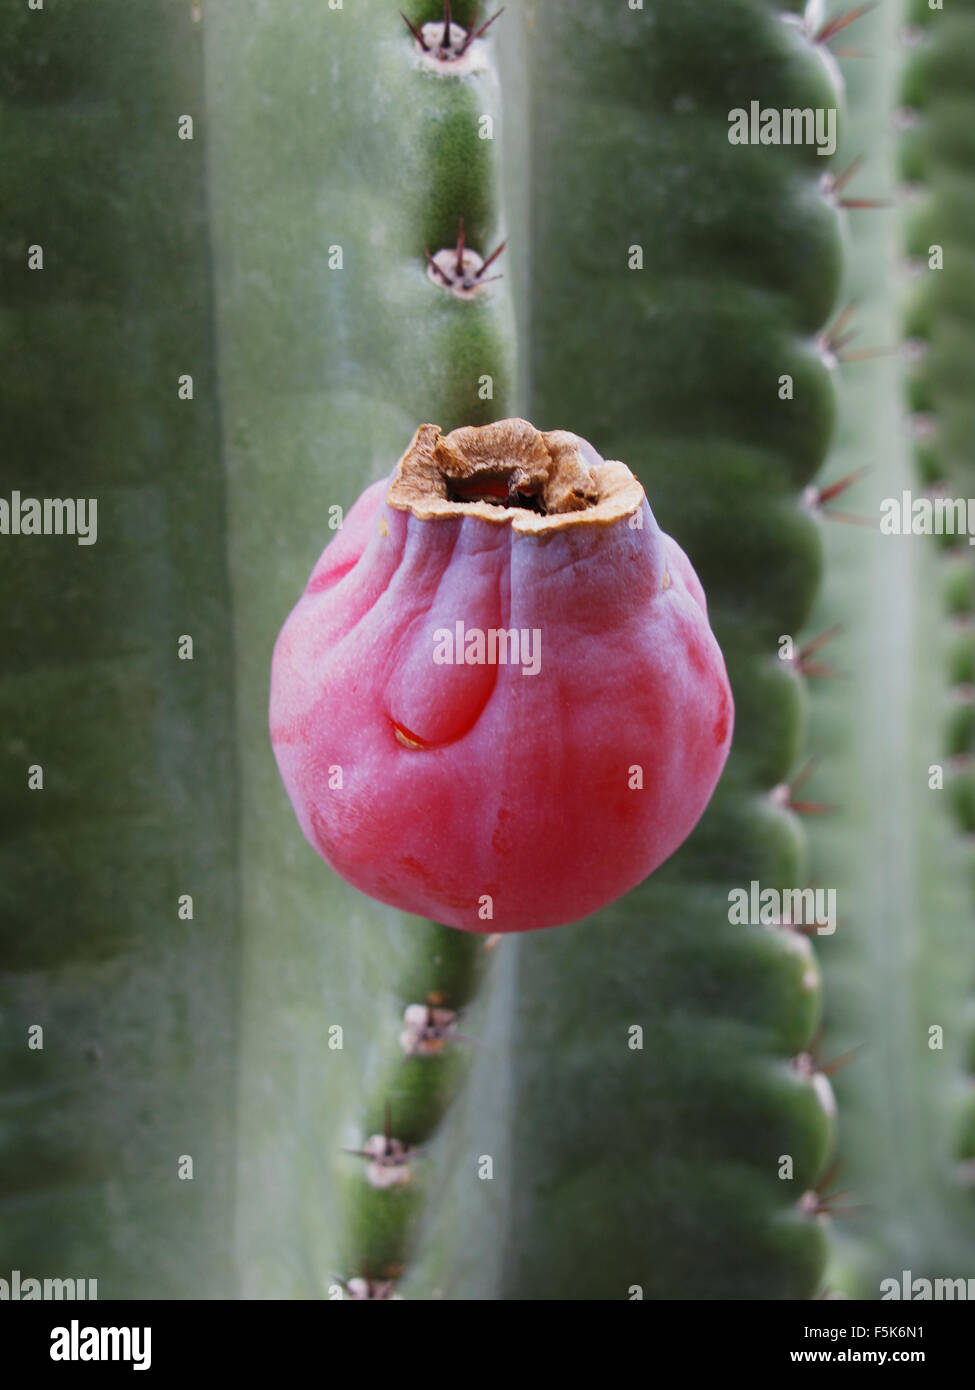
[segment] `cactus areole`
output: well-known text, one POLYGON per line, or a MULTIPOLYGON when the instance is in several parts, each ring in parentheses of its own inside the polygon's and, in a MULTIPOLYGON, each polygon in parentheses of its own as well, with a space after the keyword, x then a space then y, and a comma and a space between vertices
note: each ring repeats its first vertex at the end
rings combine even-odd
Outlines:
POLYGON ((306 839, 336 871, 362 891, 399 908, 471 932, 509 932, 559 925, 587 915, 634 887, 677 849, 701 817, 722 771, 732 734, 733 704, 722 655, 708 623, 704 592, 683 550, 657 526, 640 484, 623 463, 603 460, 588 442, 567 431, 541 432, 522 419, 441 433, 437 425, 422 425, 390 478, 366 489, 321 557, 276 642, 271 677, 270 730, 278 766, 306 839))

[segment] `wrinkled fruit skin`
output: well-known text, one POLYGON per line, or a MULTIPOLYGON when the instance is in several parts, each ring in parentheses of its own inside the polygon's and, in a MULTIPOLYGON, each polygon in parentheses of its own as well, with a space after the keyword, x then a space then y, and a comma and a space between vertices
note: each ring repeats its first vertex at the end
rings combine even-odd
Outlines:
POLYGON ((388 503, 388 479, 366 489, 323 554, 275 643, 269 726, 279 768, 304 834, 321 856, 357 889, 408 912, 473 932, 511 932, 558 925, 583 917, 630 890, 678 848, 702 815, 725 763, 732 734, 733 706, 723 658, 708 624, 704 592, 685 554, 657 525, 644 497, 640 530, 629 519, 529 536, 471 515, 426 520, 388 503), (436 664, 437 629, 455 633, 459 621, 465 630, 524 629, 541 633, 538 673, 510 664, 436 664))

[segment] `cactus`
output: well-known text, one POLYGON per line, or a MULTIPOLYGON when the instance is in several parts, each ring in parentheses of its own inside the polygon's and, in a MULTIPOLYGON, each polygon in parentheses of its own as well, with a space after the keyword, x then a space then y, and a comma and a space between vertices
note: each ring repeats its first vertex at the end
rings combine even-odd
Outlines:
MULTIPOLYGON (((6 1115, 0 1263, 97 1276, 100 1296, 588 1298, 810 1298, 823 1288, 834 1104, 814 1038, 822 1012, 819 969, 807 931, 733 921, 734 890, 801 888, 841 869, 826 832, 808 869, 800 787, 810 656, 781 660, 781 638, 807 623, 822 569, 823 466, 833 426, 837 345, 826 329, 842 278, 844 202, 814 147, 732 144, 730 110, 838 107, 841 83, 826 44, 841 24, 764 0, 508 3, 503 17, 413 0, 402 21, 387 0, 170 3, 63 0, 48 14, 12 11, 1 20, 2 151, 23 195, 5 214, 3 334, 21 345, 8 386, 10 416, 29 442, 18 462, 22 490, 100 495, 99 541, 88 549, 48 536, 16 551, 42 601, 12 613, 3 780, 9 977, 3 1012, 4 1074, 16 1100, 6 1115), (379 905, 334 876, 303 841, 279 781, 265 727, 270 648, 322 545, 364 488, 385 478, 419 425, 479 426, 520 414, 542 431, 571 430, 638 474, 657 518, 699 571, 734 693, 737 726, 728 765, 705 816, 680 850, 637 889, 584 921, 492 942, 379 905)), ((838 694, 820 703, 815 730, 849 715, 838 694)), ((885 848, 872 835, 870 872, 881 872, 885 848)), ((15 551, 0 555, 11 592, 15 551)))
MULTIPOLYGON (((911 346, 907 393, 914 429, 918 481, 933 495, 966 501, 975 491, 971 424, 973 375, 971 336, 975 307, 971 294, 973 237, 970 213, 975 185, 975 158, 970 121, 972 76, 975 71, 975 7, 964 3, 945 15, 915 2, 908 5, 907 58, 902 86, 900 169, 914 195, 908 203, 907 244, 913 282, 904 322, 911 346)), ((940 701, 944 745, 932 753, 932 762, 943 766, 947 799, 961 837, 953 848, 954 858, 971 885, 973 867, 971 847, 975 821, 971 695, 975 677, 971 623, 974 596, 971 540, 957 534, 940 538, 940 565, 932 580, 942 592, 946 622, 939 634, 937 668, 946 675, 950 695, 940 701)), ((975 1160, 975 1112, 970 1083, 975 1070, 975 961, 962 933, 958 944, 963 970, 952 993, 950 1110, 953 1127, 951 1154, 961 1163, 960 1178, 971 1190, 975 1160), (968 992, 959 1000, 958 987, 968 992)), ((972 1237, 971 1213, 959 1223, 972 1237)), ((970 912, 970 902, 958 909, 962 923, 970 912)))
MULTIPOLYGON (((909 303, 906 325, 915 358, 906 384, 917 442, 915 452, 920 482, 937 492, 966 498, 970 488, 970 360, 965 343, 966 328, 972 312, 969 207, 972 195, 973 159, 971 133, 965 118, 975 57, 975 9, 964 5, 951 15, 938 14, 925 6, 911 5, 908 16, 917 27, 908 31, 909 56, 903 80, 901 171, 915 191, 908 218, 907 241, 918 282, 909 303)), ((941 542, 953 552, 947 559, 944 587, 948 614, 961 620, 949 653, 949 677, 960 698, 948 728, 945 753, 952 762, 948 793, 959 827, 966 834, 975 830, 975 781, 967 761, 971 746, 966 691, 972 683, 971 644, 963 620, 971 610, 971 561, 963 539, 951 535, 941 542)))
POLYGON ((26 496, 97 498, 97 542, 81 546, 68 536, 2 537, 5 642, 2 812, 4 901, 2 1255, 4 1270, 98 1279, 100 1296, 198 1296, 227 1285, 231 1265, 235 1044, 235 722, 216 373, 211 353, 205 167, 203 139, 178 140, 178 118, 198 111, 202 55, 189 8, 98 1, 35 10, 7 5, 0 21, 1 153, 15 191, 4 206, 2 312, 9 485, 26 496), (194 1160, 194 1180, 178 1181, 181 1154, 194 1160), (179 376, 192 376, 192 401, 179 399, 179 376), (179 659, 180 638, 193 637, 193 661, 179 659))
MULTIPOLYGON (((850 493, 849 509, 873 525, 828 527, 826 581, 811 623, 814 632, 842 623, 829 657, 841 678, 821 683, 810 723, 810 747, 824 754, 823 778, 838 809, 811 828, 811 849, 820 877, 844 886, 839 930, 823 955, 827 1022, 817 1050, 831 1069, 841 1118, 836 1187, 845 1189, 826 1284, 834 1291, 876 1299, 884 1279, 968 1277, 975 1238, 952 1136, 967 1092, 963 1081, 965 994, 971 985, 970 904, 965 895, 965 848, 946 831, 947 793, 932 782, 931 765, 943 762, 938 731, 949 706, 942 676, 951 643, 938 612, 942 583, 936 546, 921 537, 888 535, 876 527, 886 500, 920 492, 910 459, 910 433, 902 402, 904 359, 895 346, 906 292, 908 320, 916 315, 916 293, 933 287, 903 274, 903 217, 892 194, 899 168, 909 167, 922 128, 895 110, 905 57, 901 37, 903 15, 886 6, 863 27, 868 49, 889 61, 859 68, 841 165, 865 155, 857 175, 858 189, 881 196, 889 210, 853 212, 852 256, 840 303, 854 305, 860 359, 843 372, 834 472, 841 476, 872 464, 850 493)), ((919 205, 910 199, 906 216, 913 224, 919 205)), ((907 355, 909 375, 918 351, 913 344, 907 355)))
POLYGON ((778 889, 805 882, 797 818, 767 797, 795 765, 801 713, 799 681, 775 656, 778 635, 799 630, 818 578, 817 526, 797 505, 798 494, 821 463, 831 422, 832 386, 812 338, 830 310, 840 264, 838 212, 817 194, 822 162, 807 149, 739 149, 729 146, 727 112, 755 97, 763 106, 836 105, 829 71, 802 31, 762 5, 647 5, 643 12, 579 4, 531 9, 529 86, 535 115, 531 216, 534 240, 529 309, 532 418, 571 425, 640 475, 655 510, 698 567, 736 699, 736 734, 727 770, 692 840, 641 888, 588 922, 516 943, 519 1012, 509 1045, 515 1061, 509 1093, 511 1241, 497 1293, 503 1297, 624 1297, 636 1285, 645 1297, 797 1297, 815 1292, 824 1255, 821 1229, 797 1205, 824 1168, 832 1131, 821 1085, 792 1067, 814 1030, 819 1005, 816 968, 804 936, 729 924, 728 889, 754 880, 778 889), (794 378, 794 400, 777 398, 782 374, 794 378), (791 1182, 777 1176, 783 1153, 795 1163, 791 1182), (632 1028, 642 1029, 642 1051, 627 1047, 632 1028))

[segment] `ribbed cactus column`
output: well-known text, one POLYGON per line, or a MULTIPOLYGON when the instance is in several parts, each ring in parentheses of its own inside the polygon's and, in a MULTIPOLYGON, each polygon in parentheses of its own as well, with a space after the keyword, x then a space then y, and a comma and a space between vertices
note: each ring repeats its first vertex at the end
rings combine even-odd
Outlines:
POLYGON ((0 153, 6 184, 0 239, 0 341, 3 345, 4 498, 82 499, 94 528, 83 545, 68 533, 0 536, 3 648, 0 796, 2 898, 0 1264, 5 1271, 96 1280, 98 1297, 202 1297, 231 1294, 235 1060, 235 736, 225 550, 226 523, 210 319, 200 37, 189 3, 62 0, 41 10, 7 4, 0 15, 0 153))
MULTIPOLYGON (((908 382, 919 482, 932 497, 960 503, 967 526, 975 488, 975 445, 973 439, 975 384, 975 301, 972 282, 975 263, 975 143, 971 120, 975 104, 975 5, 964 2, 939 13, 915 1, 907 6, 907 58, 901 95, 901 171, 915 195, 908 202, 907 244, 914 274, 906 320, 912 363, 908 382)), ((975 832, 975 722, 972 693, 975 682, 975 560, 967 535, 956 535, 941 536, 940 585, 949 626, 939 656, 952 698, 942 723, 944 743, 931 757, 944 764, 946 795, 962 837, 956 850, 970 879, 973 872, 972 837, 975 832)), ((954 1065, 955 1156, 962 1162, 962 1178, 970 1188, 975 1180, 975 1107, 971 1085, 975 1069, 975 951, 971 944, 969 908, 966 932, 959 935, 958 975, 969 991, 962 1015, 953 1015, 949 1056, 954 1065)))
POLYGON ((512 317, 503 256, 481 271, 504 237, 498 194, 501 115, 490 33, 473 37, 471 5, 457 5, 447 28, 435 5, 409 7, 415 39, 393 6, 374 0, 334 9, 315 0, 223 2, 206 7, 207 103, 221 398, 228 463, 231 573, 242 754, 243 1085, 240 1095, 242 1170, 238 1204, 246 1293, 318 1295, 360 1278, 384 1286, 401 1272, 420 1216, 425 1157, 388 1165, 341 1154, 389 1128, 390 1158, 430 1141, 471 1044, 452 1040, 458 1011, 470 1002, 484 941, 384 910, 337 880, 300 837, 274 765, 267 733, 267 687, 272 643, 339 517, 367 484, 389 473, 421 421, 451 428, 506 416, 514 370, 512 317), (404 1014, 411 1007, 447 1024, 442 1038, 416 1028, 403 1048, 404 1014))
MULTIPOLYGON (((770 793, 794 772, 802 729, 802 681, 777 656, 779 635, 799 631, 817 584, 820 550, 816 525, 801 505, 801 491, 822 463, 832 421, 833 389, 816 340, 834 299, 840 268, 839 217, 819 186, 827 161, 809 147, 744 147, 729 143, 729 112, 757 100, 764 107, 837 107, 831 65, 801 27, 774 7, 748 3, 648 3, 638 9, 580 3, 518 6, 524 49, 514 53, 512 86, 530 90, 533 142, 523 153, 533 229, 530 293, 531 416, 543 427, 566 424, 639 471, 660 524, 672 527, 702 575, 736 695, 737 723, 732 755, 712 806, 688 843, 640 889, 588 922, 509 943, 519 1004, 510 1035, 508 1229, 500 1280, 487 1295, 514 1298, 802 1297, 816 1291, 825 1252, 811 1191, 824 1168, 833 1132, 828 1083, 800 1065, 820 1013, 818 973, 808 939, 798 932, 729 923, 729 890, 751 885, 780 889, 807 883, 802 831, 795 815, 770 793)), ((469 1258, 450 1283, 449 1243, 464 1230, 463 1209, 446 1206, 439 1241, 429 1241, 430 1279, 456 1297, 486 1293, 469 1258)), ((490 1148, 484 1124, 469 1131, 490 1148)))
MULTIPOLYGON (((971 981, 971 906, 937 771, 949 694, 943 676, 950 643, 941 614, 942 579, 936 543, 919 535, 890 533, 891 506, 901 514, 904 491, 920 498, 923 488, 911 464, 911 431, 904 400, 904 356, 896 350, 905 288, 902 214, 893 195, 904 114, 897 115, 905 54, 898 6, 885 6, 864 23, 861 38, 873 61, 858 65, 841 165, 863 157, 855 191, 885 199, 887 207, 853 212, 852 254, 841 302, 856 306, 847 326, 857 332, 851 353, 865 356, 842 367, 836 477, 870 465, 842 505, 866 525, 827 527, 827 579, 809 633, 842 624, 829 657, 840 678, 823 682, 813 707, 809 749, 822 754, 820 781, 836 811, 811 829, 812 850, 824 881, 842 884, 838 932, 823 953, 827 1008, 820 1051, 825 1061, 846 1060, 833 1080, 843 1121, 834 1186, 842 1191, 836 1255, 826 1280, 834 1291, 876 1300, 884 1278, 966 1276, 972 1271, 972 1231, 952 1152, 952 1132, 964 1091, 962 1071, 964 998, 971 981)), ((928 286, 909 274, 905 284, 912 303, 918 284, 938 292, 936 275, 928 286)))

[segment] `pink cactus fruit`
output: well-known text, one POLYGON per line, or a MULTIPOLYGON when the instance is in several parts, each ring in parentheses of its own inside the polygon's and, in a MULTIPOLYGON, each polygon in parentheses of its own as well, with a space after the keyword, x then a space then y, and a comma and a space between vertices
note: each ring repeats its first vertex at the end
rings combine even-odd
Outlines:
POLYGON ((423 424, 390 478, 366 489, 321 557, 275 644, 269 723, 278 766, 305 836, 326 862, 358 889, 398 908, 471 932, 510 932, 558 925, 583 917, 630 890, 675 851, 699 821, 721 773, 732 737, 733 705, 722 655, 708 624, 704 592, 685 554, 657 526, 640 484, 622 463, 602 460, 587 442, 566 431, 540 432, 522 419, 442 433, 423 424))

